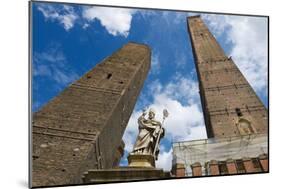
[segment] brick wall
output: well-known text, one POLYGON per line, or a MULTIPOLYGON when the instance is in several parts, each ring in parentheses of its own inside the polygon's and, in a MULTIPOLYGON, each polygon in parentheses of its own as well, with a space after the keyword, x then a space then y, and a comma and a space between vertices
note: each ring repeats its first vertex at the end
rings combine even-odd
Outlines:
POLYGON ((177 164, 173 165, 172 170, 172 175, 176 176, 177 177, 182 177, 187 176, 186 173, 185 165, 182 163, 175 163, 177 164))
POLYGON ((198 162, 195 163, 191 165, 192 172, 192 176, 202 176, 202 165, 198 162))
POLYGON ((259 159, 262 169, 264 172, 268 172, 269 171, 268 167, 269 167, 268 157, 267 154, 261 154, 259 157, 259 159))
POLYGON ((133 43, 128 43, 112 55, 108 57, 78 80, 69 86, 56 97, 49 102, 41 109, 33 114, 32 130, 33 148, 32 186, 45 186, 71 184, 78 184, 82 182, 81 177, 84 172, 92 168, 98 169, 107 168, 112 168, 116 158, 116 153, 120 145, 122 136, 131 114, 150 67, 150 49, 146 46, 133 43))
POLYGON ((219 168, 218 161, 214 160, 212 160, 207 164, 209 165, 210 175, 219 175, 220 173, 219 168))
POLYGON ((236 174, 237 172, 236 166, 234 160, 232 159, 228 159, 226 162, 228 173, 229 174, 236 174))
POLYGON ((246 135, 250 133, 267 133, 268 114, 267 110, 245 78, 233 61, 231 57, 227 57, 222 49, 203 21, 199 16, 188 17, 188 27, 192 45, 199 82, 199 87, 205 122, 208 137, 224 137, 246 135), (248 127, 244 125, 248 123, 248 127))

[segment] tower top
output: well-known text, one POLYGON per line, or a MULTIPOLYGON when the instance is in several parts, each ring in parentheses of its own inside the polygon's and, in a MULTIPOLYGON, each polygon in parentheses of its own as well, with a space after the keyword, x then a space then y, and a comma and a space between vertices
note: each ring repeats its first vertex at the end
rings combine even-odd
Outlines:
POLYGON ((190 19, 201 18, 201 16, 199 15, 193 15, 195 16, 191 16, 187 17, 188 21, 190 19))

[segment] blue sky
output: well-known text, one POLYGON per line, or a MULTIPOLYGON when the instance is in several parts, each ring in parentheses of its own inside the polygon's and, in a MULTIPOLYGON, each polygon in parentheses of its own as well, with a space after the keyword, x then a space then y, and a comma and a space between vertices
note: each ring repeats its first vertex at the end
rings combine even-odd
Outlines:
MULTIPOLYGON (((41 3, 33 3, 32 54, 32 77, 33 81, 32 86, 32 110, 37 111, 46 103, 58 94, 66 87, 106 57, 125 44, 130 41, 148 44, 152 50, 152 66, 123 137, 126 145, 125 150, 125 155, 121 162, 122 166, 127 164, 126 156, 131 150, 138 132, 136 120, 144 107, 153 107, 157 113, 157 118, 161 119, 162 109, 167 108, 171 114, 165 124, 167 135, 161 142, 161 152, 156 165, 170 170, 172 157, 171 142, 176 141, 206 138, 203 117, 199 97, 197 80, 186 23, 186 17, 195 14, 190 12, 163 11, 115 8, 41 3)), ((253 17, 200 14, 225 51, 227 55, 231 55, 242 72, 253 87, 265 105, 268 106, 267 75, 267 19, 262 17, 257 18, 253 17)))

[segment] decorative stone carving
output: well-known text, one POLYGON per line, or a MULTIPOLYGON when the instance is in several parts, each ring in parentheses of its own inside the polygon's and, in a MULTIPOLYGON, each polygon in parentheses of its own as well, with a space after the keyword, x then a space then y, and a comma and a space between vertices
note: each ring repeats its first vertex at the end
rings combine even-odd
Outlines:
POLYGON ((151 108, 148 113, 148 118, 145 117, 147 113, 146 111, 143 111, 142 115, 138 118, 139 129, 139 133, 134 146, 133 150, 128 157, 129 165, 129 166, 140 167, 155 167, 155 159, 156 161, 159 153, 159 145, 160 139, 164 137, 165 133, 165 131, 163 127, 162 126, 164 121, 167 116, 168 118, 168 111, 166 110, 163 111, 163 119, 162 123, 159 121, 155 120, 155 111, 151 108))
POLYGON ((244 118, 239 118, 237 122, 236 123, 238 129, 241 135, 249 135, 255 133, 256 133, 256 131, 255 129, 252 125, 250 121, 244 118))

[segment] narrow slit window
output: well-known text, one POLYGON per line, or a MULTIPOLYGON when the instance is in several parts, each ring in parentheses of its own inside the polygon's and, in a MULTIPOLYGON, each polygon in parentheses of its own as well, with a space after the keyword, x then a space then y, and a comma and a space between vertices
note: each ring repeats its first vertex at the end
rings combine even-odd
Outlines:
POLYGON ((107 79, 109 79, 113 76, 112 75, 110 72, 107 76, 107 79))
POLYGON ((238 117, 244 116, 243 115, 240 108, 236 108, 235 110, 238 117))

